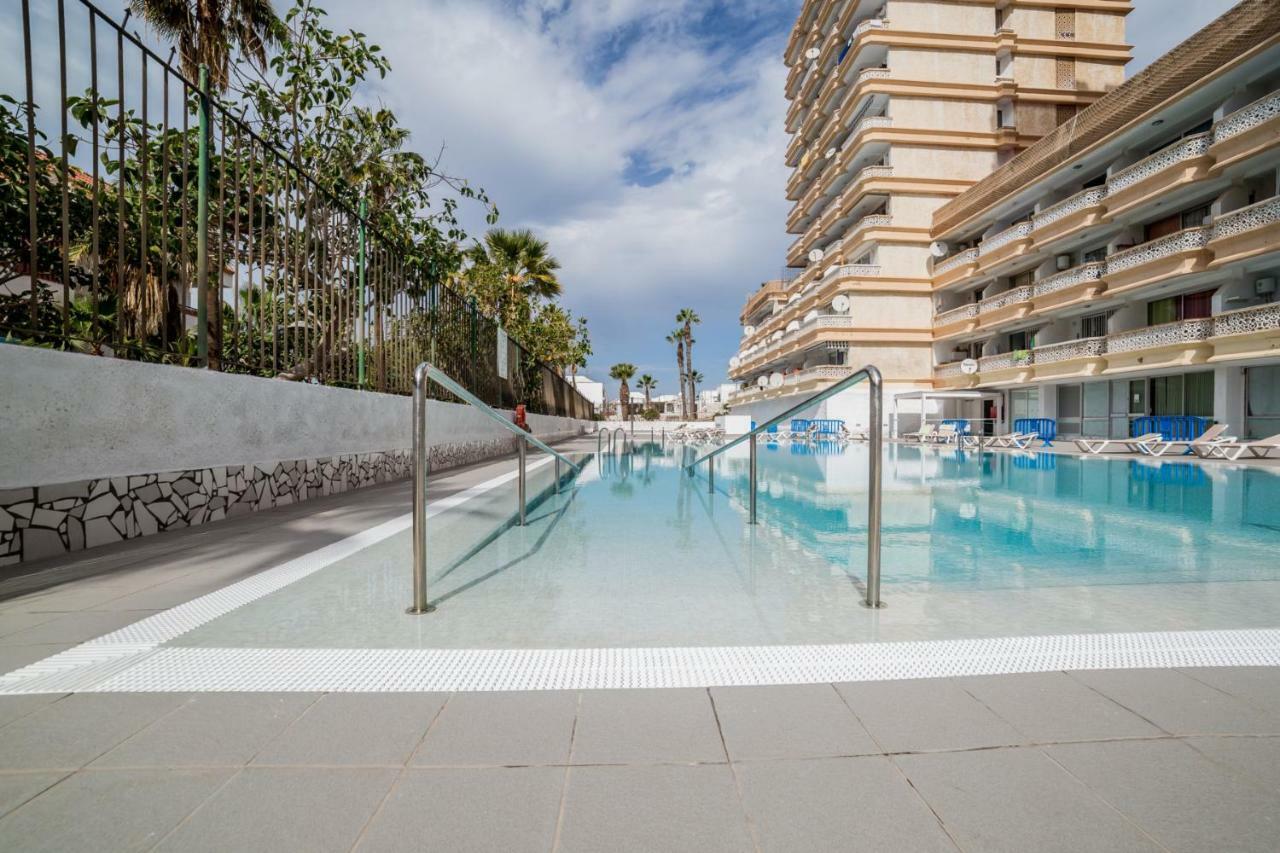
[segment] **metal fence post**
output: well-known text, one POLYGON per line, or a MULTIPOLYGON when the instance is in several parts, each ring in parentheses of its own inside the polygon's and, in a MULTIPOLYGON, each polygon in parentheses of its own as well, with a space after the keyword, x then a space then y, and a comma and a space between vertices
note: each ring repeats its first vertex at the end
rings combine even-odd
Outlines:
POLYGON ((367 315, 366 292, 367 267, 366 260, 366 228, 367 202, 363 194, 359 200, 358 215, 358 238, 356 263, 357 271, 359 315, 358 319, 357 364, 357 383, 359 388, 364 389, 366 380, 366 323, 367 315))
POLYGON ((209 74, 207 66, 202 64, 199 69, 197 166, 197 321, 197 351, 199 366, 209 368, 208 314, 209 290, 208 246, 209 189, 209 74))

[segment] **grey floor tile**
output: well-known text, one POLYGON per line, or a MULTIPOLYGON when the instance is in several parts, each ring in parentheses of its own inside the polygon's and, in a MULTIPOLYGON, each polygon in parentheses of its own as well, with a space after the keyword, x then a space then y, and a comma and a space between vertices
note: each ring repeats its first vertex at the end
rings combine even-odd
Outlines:
POLYGON ((66 777, 70 771, 28 771, 0 773, 0 817, 2 817, 66 777))
POLYGON ((4 638, 50 621, 59 618, 60 614, 54 613, 30 612, 20 609, 0 610, 0 638, 4 638))
POLYGON ((1013 748, 937 754, 898 756, 893 759, 941 819, 945 828, 964 851, 1055 852, 1068 853, 1114 851, 1156 851, 1160 848, 1132 824, 1044 754, 1039 748, 1013 748))
POLYGON ((1028 739, 949 679, 923 679, 882 682, 866 682, 839 684, 837 688, 873 738, 887 752, 928 751, 1019 744, 1028 739))
POLYGON ((177 710, 142 731, 98 759, 94 766, 111 767, 166 767, 237 765, 245 764, 318 698, 313 694, 225 693, 207 693, 190 695, 177 710))
POLYGON ((1275 714, 1280 714, 1280 667, 1209 667, 1183 670, 1183 672, 1193 678, 1275 714))
POLYGON ((0 696, 0 727, 31 713, 62 698, 66 694, 25 694, 0 696))
POLYGON ((886 757, 873 757, 751 762, 736 766, 745 806, 763 850, 934 851, 952 851, 956 849, 931 811, 886 757))
POLYGON ((459 693, 451 697, 410 763, 414 765, 535 765, 564 764, 568 759, 579 695, 571 690, 506 693, 459 693))
POLYGON ((1161 735, 1160 730, 1132 712, 1063 672, 983 676, 958 679, 957 683, 1030 739, 1037 742, 1053 742, 1161 735))
POLYGON ((864 728, 830 684, 715 688, 711 692, 729 756, 734 760, 877 754, 878 749, 864 728))
POLYGON ((363 851, 421 851, 425 849, 448 851, 505 851, 551 851, 566 772, 562 767, 521 767, 517 768, 417 768, 406 771, 366 831, 357 849, 363 851))
POLYGON ((148 850, 226 782, 231 770, 148 770, 82 771, 53 787, 0 820, 0 849, 56 853, 148 850))
POLYGON ((1048 754, 1172 851, 1263 851, 1274 853, 1280 834, 1280 793, 1266 791, 1234 774, 1178 740, 1059 745, 1045 748, 1048 754))
POLYGON ((99 637, 152 615, 154 611, 105 612, 87 610, 59 615, 55 618, 0 639, 0 643, 7 645, 76 644, 99 637))
POLYGON ((248 853, 255 850, 267 853, 349 851, 401 771, 390 769, 360 768, 247 768, 239 773, 156 849, 189 853, 204 851, 248 853))
POLYGON ((325 695, 313 704, 280 735, 265 746, 254 760, 254 764, 317 765, 389 765, 402 766, 413 752, 446 698, 445 694, 355 694, 341 693, 325 695))
POLYGON ((569 772, 558 849, 564 853, 579 851, 623 853, 627 851, 697 851, 701 853, 751 850, 752 844, 728 765, 682 766, 572 767, 569 772))
POLYGON ((1280 792, 1280 737, 1212 736, 1188 738, 1185 742, 1203 755, 1247 781, 1253 782, 1272 792, 1280 792))
POLYGON ((1181 735, 1227 733, 1280 734, 1280 714, 1270 713, 1240 699, 1175 670, 1101 670, 1072 672, 1071 676, 1101 692, 1168 732, 1181 735))
POLYGON ((178 694, 74 694, 66 697, 0 728, 0 767, 11 769, 78 768, 88 763, 178 706, 186 698, 178 694))
POLYGON ((727 760, 707 692, 701 689, 590 690, 581 695, 571 761, 580 764, 667 761, 689 762, 727 760))
POLYGON ((65 643, 59 644, 21 646, 8 646, 0 644, 0 675, 6 674, 64 651, 78 644, 65 643))

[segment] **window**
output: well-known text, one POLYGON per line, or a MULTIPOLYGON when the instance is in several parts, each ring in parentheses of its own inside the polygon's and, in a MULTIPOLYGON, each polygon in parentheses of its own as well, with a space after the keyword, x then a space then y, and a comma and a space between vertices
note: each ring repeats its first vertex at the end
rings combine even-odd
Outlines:
POLYGON ((1150 379, 1151 414, 1176 416, 1191 415, 1206 417, 1213 417, 1214 377, 1212 371, 1157 377, 1150 379))
POLYGON ((1070 41, 1075 39, 1075 10, 1068 8, 1055 8, 1055 24, 1056 38, 1059 40, 1066 40, 1070 41))
POLYGON ((1055 58, 1055 73, 1056 87, 1060 89, 1074 90, 1076 87, 1076 82, 1075 59, 1073 57, 1055 58))
POLYGON ((1182 219, 1180 214, 1174 214, 1149 223, 1144 226, 1144 242, 1149 242, 1174 233, 1182 229, 1182 219))
POLYGON ((1245 400, 1246 408, 1245 429, 1247 438, 1261 438, 1280 433, 1280 364, 1247 368, 1245 372, 1245 400))
POLYGON ((1215 291, 1211 289, 1194 293, 1174 296, 1148 302, 1148 325, 1156 325, 1188 319, 1202 319, 1212 316, 1212 298, 1215 291))
POLYGON ((1057 386, 1057 430, 1060 435, 1079 435, 1081 426, 1081 386, 1076 384, 1057 386))
POLYGON ((1107 253, 1106 246, 1102 246, 1087 251, 1082 254, 1082 263, 1088 263, 1097 262, 1105 260, 1107 253))
POLYGON ((1009 346, 1011 352, 1032 349, 1035 345, 1035 331, 1022 331, 1009 334, 1009 346))
POLYGON ((1096 314, 1084 316, 1081 319, 1080 331, 1079 338, 1086 338, 1101 337, 1107 335, 1107 324, 1108 314, 1105 312, 1096 314))
POLYGON ((1180 216, 1181 228, 1185 229, 1187 228, 1198 227, 1204 224, 1211 214, 1211 209, 1209 205, 1203 205, 1183 211, 1180 216))
POLYGON ((1009 392, 1009 410, 1008 415, 1011 424, 1018 419, 1039 417, 1039 388, 1013 390, 1009 392))

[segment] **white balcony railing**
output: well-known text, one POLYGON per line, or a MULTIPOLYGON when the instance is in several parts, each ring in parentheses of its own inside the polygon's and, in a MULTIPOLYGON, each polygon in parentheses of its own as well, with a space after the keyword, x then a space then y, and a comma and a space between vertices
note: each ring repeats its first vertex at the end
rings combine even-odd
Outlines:
POLYGON ((932 325, 938 327, 973 318, 977 316, 979 312, 978 303, 970 303, 935 314, 932 325))
POLYGON ((943 379, 952 378, 964 375, 961 367, 962 363, 957 361, 945 363, 938 365, 934 368, 934 376, 938 379, 943 379))
POLYGON ((979 247, 979 255, 986 255, 1013 242, 1026 237, 1031 233, 1033 224, 1032 219, 1018 223, 982 241, 979 247))
POLYGON ((1212 226, 1212 239, 1234 236, 1280 221, 1280 196, 1274 196, 1254 204, 1226 213, 1216 218, 1212 226))
POLYGON ((845 365, 821 365, 800 370, 789 374, 784 377, 784 384, 793 385, 811 381, 834 380, 843 378, 851 374, 855 368, 845 365))
POLYGON ((1033 290, 1033 285, 1023 285, 982 300, 978 304, 979 314, 985 314, 1019 303, 1028 301, 1032 298, 1033 290))
POLYGON ((1106 353, 1121 353, 1163 346, 1203 341, 1211 335, 1213 327, 1213 318, 1204 318, 1179 321, 1120 332, 1106 337, 1106 353))
POLYGON ((1089 281, 1095 281, 1102 278, 1106 266, 1105 262, 1097 261, 1083 264, 1047 277, 1035 282, 1033 286, 1033 297, 1040 297, 1089 281))
POLYGON ((1107 180, 1107 194, 1115 194, 1184 161, 1206 155, 1213 140, 1212 133, 1206 132, 1186 138, 1117 172, 1107 180))
POLYGON ((1195 227, 1180 231, 1108 256, 1106 263, 1106 271, 1109 275, 1182 252, 1203 248, 1207 244, 1212 232, 1212 227, 1195 227))
POLYGON ((1213 316, 1212 336, 1217 337, 1267 331, 1280 331, 1280 303, 1269 303, 1262 305, 1228 312, 1213 316))
POLYGON ((1034 353, 1030 350, 1017 350, 1012 352, 980 357, 979 361, 979 373, 1025 366, 1032 364, 1034 360, 1034 353))
POLYGON ((969 248, 936 263, 933 269, 933 275, 938 276, 964 265, 976 262, 978 256, 978 252, 977 248, 969 248))
POLYGON ((1214 141, 1219 142, 1250 130, 1280 115, 1280 90, 1271 93, 1225 117, 1214 126, 1213 133, 1214 141))
POLYGON ((1086 189, 1035 214, 1032 219, 1033 230, 1037 230, 1084 209, 1098 205, 1106 196, 1106 187, 1099 186, 1086 189))
POLYGON ((1079 358, 1096 357, 1104 354, 1106 341, 1105 337, 1092 337, 1038 346, 1033 350, 1035 365, 1046 364, 1079 358))
POLYGON ((873 264, 845 264, 830 268, 823 277, 878 277, 880 274, 880 266, 873 264))

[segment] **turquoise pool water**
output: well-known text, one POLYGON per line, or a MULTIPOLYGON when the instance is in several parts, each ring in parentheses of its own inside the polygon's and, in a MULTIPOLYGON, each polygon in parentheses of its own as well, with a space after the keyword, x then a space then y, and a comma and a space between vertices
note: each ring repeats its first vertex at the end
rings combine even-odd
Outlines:
POLYGON ((510 483, 447 511, 429 523, 430 594, 439 609, 428 616, 406 616, 410 585, 410 537, 406 530, 177 638, 171 646, 366 648, 547 648, 750 645, 981 637, 1052 633, 1273 626, 1280 623, 1280 480, 1269 471, 1185 462, 1090 459, 1044 454, 984 453, 891 444, 884 456, 883 595, 887 609, 872 611, 860 606, 865 568, 867 445, 783 445, 760 448, 759 525, 745 524, 746 448, 721 459, 711 491, 703 469, 688 477, 679 464, 694 449, 646 445, 621 456, 589 457, 583 474, 559 495, 552 492, 547 464, 532 472, 531 494, 541 495, 526 527, 511 526, 515 505, 510 483))

